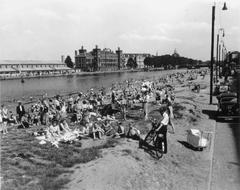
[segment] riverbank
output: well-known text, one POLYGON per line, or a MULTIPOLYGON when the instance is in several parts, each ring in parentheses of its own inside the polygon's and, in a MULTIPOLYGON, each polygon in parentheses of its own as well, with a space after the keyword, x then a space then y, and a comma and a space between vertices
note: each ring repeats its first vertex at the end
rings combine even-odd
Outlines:
MULTIPOLYGON (((50 145, 40 145, 38 141, 30 134, 39 127, 35 127, 28 129, 13 129, 5 136, 1 140, 2 156, 2 171, 1 176, 4 187, 11 189, 58 189, 62 188, 67 189, 94 189, 99 190, 104 189, 131 189, 135 190, 144 189, 190 189, 207 189, 212 147, 211 134, 207 137, 210 141, 209 146, 202 151, 195 150, 187 145, 186 141, 187 137, 186 131, 193 127, 208 132, 213 132, 215 121, 208 118, 205 111, 210 109, 208 103, 209 96, 208 77, 203 80, 198 77, 197 83, 202 83, 200 93, 193 92, 189 89, 187 80, 182 85, 174 84, 175 88, 176 98, 174 108, 176 134, 169 136, 168 143, 169 149, 168 154, 161 159, 157 160, 151 156, 148 152, 138 148, 138 141, 131 140, 126 138, 111 141, 107 138, 95 141, 91 139, 83 140, 74 144, 67 145, 61 144, 58 149, 50 145)), ((129 122, 134 124, 134 126, 140 130, 143 138, 150 129, 151 125, 150 121, 144 121, 143 116, 138 109, 133 109, 127 113, 127 121, 122 122, 126 128, 129 122)), ((150 115, 160 118, 158 111, 158 105, 152 105, 150 115)))

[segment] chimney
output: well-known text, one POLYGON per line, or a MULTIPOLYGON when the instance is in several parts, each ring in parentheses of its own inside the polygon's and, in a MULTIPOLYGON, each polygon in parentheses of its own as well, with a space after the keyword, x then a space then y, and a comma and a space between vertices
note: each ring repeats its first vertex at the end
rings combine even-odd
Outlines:
POLYGON ((63 54, 61 57, 61 62, 64 63, 65 59, 63 58, 65 58, 63 54))
POLYGON ((119 46, 117 50, 116 51, 116 52, 118 59, 118 70, 120 70, 122 65, 121 57, 122 55, 122 51, 119 46))
POLYGON ((77 50, 75 50, 75 56, 77 56, 77 50))

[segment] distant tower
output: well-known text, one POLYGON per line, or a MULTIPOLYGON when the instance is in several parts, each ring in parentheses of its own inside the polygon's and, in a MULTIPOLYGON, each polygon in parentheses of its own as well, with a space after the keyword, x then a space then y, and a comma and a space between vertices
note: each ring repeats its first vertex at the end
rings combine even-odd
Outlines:
POLYGON ((96 71, 100 70, 100 53, 101 49, 99 49, 97 45, 96 46, 93 50, 93 58, 94 56, 93 65, 93 70, 96 71))
POLYGON ((177 52, 176 48, 175 47, 174 52, 172 55, 174 57, 180 57, 180 56, 177 52))
POLYGON ((118 59, 118 70, 122 69, 121 68, 122 56, 122 50, 120 48, 119 46, 116 52, 118 59))

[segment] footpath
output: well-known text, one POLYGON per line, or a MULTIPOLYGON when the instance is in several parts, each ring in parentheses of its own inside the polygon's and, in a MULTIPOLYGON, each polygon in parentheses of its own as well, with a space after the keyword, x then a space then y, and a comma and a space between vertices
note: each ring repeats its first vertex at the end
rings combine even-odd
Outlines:
POLYGON ((215 144, 214 148, 213 161, 212 178, 211 185, 209 189, 214 190, 240 190, 240 177, 239 148, 239 138, 240 134, 239 123, 228 123, 217 123, 216 128, 215 144))
MULTIPOLYGON (((209 189, 214 190, 236 190, 240 189, 240 132, 240 120, 236 121, 227 121, 217 122, 216 127, 215 143, 214 150, 213 159, 212 176, 212 180, 210 185, 209 183, 209 189)), ((237 83, 233 83, 231 87, 236 93, 239 88, 237 83)))

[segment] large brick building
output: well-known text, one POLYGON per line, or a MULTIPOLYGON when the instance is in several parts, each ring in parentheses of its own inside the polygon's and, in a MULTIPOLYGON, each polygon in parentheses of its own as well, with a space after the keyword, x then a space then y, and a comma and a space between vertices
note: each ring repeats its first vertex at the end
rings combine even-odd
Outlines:
POLYGON ((91 52, 87 52, 87 50, 82 47, 82 48, 77 51, 76 49, 75 52, 75 67, 76 69, 80 69, 83 71, 110 71, 119 70, 123 67, 124 61, 122 51, 120 48, 114 52, 109 49, 106 49, 106 48, 102 50, 97 47, 99 46, 96 46, 91 52))

